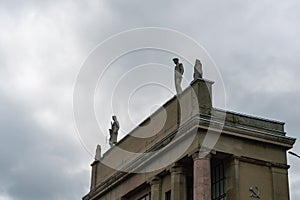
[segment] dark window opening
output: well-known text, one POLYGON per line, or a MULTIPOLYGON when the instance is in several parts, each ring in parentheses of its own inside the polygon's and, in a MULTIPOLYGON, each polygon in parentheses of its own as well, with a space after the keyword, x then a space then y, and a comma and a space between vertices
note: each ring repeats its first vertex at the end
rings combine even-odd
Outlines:
POLYGON ((171 191, 167 191, 165 194, 165 200, 171 200, 171 191))
POLYGON ((211 164, 211 192, 212 200, 226 200, 225 181, 225 173, 224 164, 222 160, 218 160, 212 159, 211 164))

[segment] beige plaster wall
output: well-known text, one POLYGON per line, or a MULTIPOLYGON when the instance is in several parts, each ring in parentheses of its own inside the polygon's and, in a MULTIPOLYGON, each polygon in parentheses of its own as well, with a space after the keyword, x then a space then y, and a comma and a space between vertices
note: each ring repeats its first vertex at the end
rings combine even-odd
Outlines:
POLYGON ((260 192, 260 199, 267 200, 273 200, 272 176, 271 172, 270 167, 257 165, 256 164, 248 163, 240 161, 239 170, 240 175, 239 176, 239 180, 240 198, 244 200, 252 200, 254 199, 250 197, 250 193, 249 188, 252 187, 258 187, 258 188, 260 192))

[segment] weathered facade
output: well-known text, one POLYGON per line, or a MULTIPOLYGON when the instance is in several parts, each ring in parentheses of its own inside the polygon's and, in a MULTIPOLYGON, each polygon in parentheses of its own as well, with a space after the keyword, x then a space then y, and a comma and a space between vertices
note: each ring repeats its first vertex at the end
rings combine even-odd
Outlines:
POLYGON ((204 79, 196 79, 180 94, 171 99, 103 155, 100 159, 92 163, 91 183, 90 192, 82 199, 85 200, 209 200, 225 199, 230 200, 253 200, 257 199, 270 200, 289 200, 288 169, 286 153, 293 146, 295 139, 287 137, 284 128, 284 123, 240 114, 217 109, 212 106, 212 82, 204 79), (158 130, 155 126, 164 120, 164 126, 158 130), (123 150, 127 152, 134 152, 137 154, 126 154, 123 150))

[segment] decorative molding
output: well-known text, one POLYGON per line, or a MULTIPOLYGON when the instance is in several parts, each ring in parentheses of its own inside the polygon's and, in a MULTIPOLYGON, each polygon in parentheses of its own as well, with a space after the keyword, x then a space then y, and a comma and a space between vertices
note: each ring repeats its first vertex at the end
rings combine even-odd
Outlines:
POLYGON ((246 162, 258 165, 270 167, 273 167, 285 169, 289 169, 290 167, 290 166, 285 164, 272 162, 268 161, 261 160, 253 158, 246 157, 242 156, 241 157, 235 156, 234 157, 234 158, 240 161, 246 162))

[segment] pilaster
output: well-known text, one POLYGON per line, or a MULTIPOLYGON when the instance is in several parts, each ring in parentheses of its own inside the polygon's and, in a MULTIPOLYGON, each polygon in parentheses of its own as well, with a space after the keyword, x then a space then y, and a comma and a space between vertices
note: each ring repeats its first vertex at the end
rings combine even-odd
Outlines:
POLYGON ((151 192, 151 200, 161 200, 162 196, 161 195, 162 191, 161 193, 161 182, 162 182, 160 178, 156 176, 154 177, 150 180, 151 192))
POLYGON ((187 191, 186 174, 186 170, 181 166, 175 166, 170 169, 171 175, 171 200, 187 200, 187 191))

